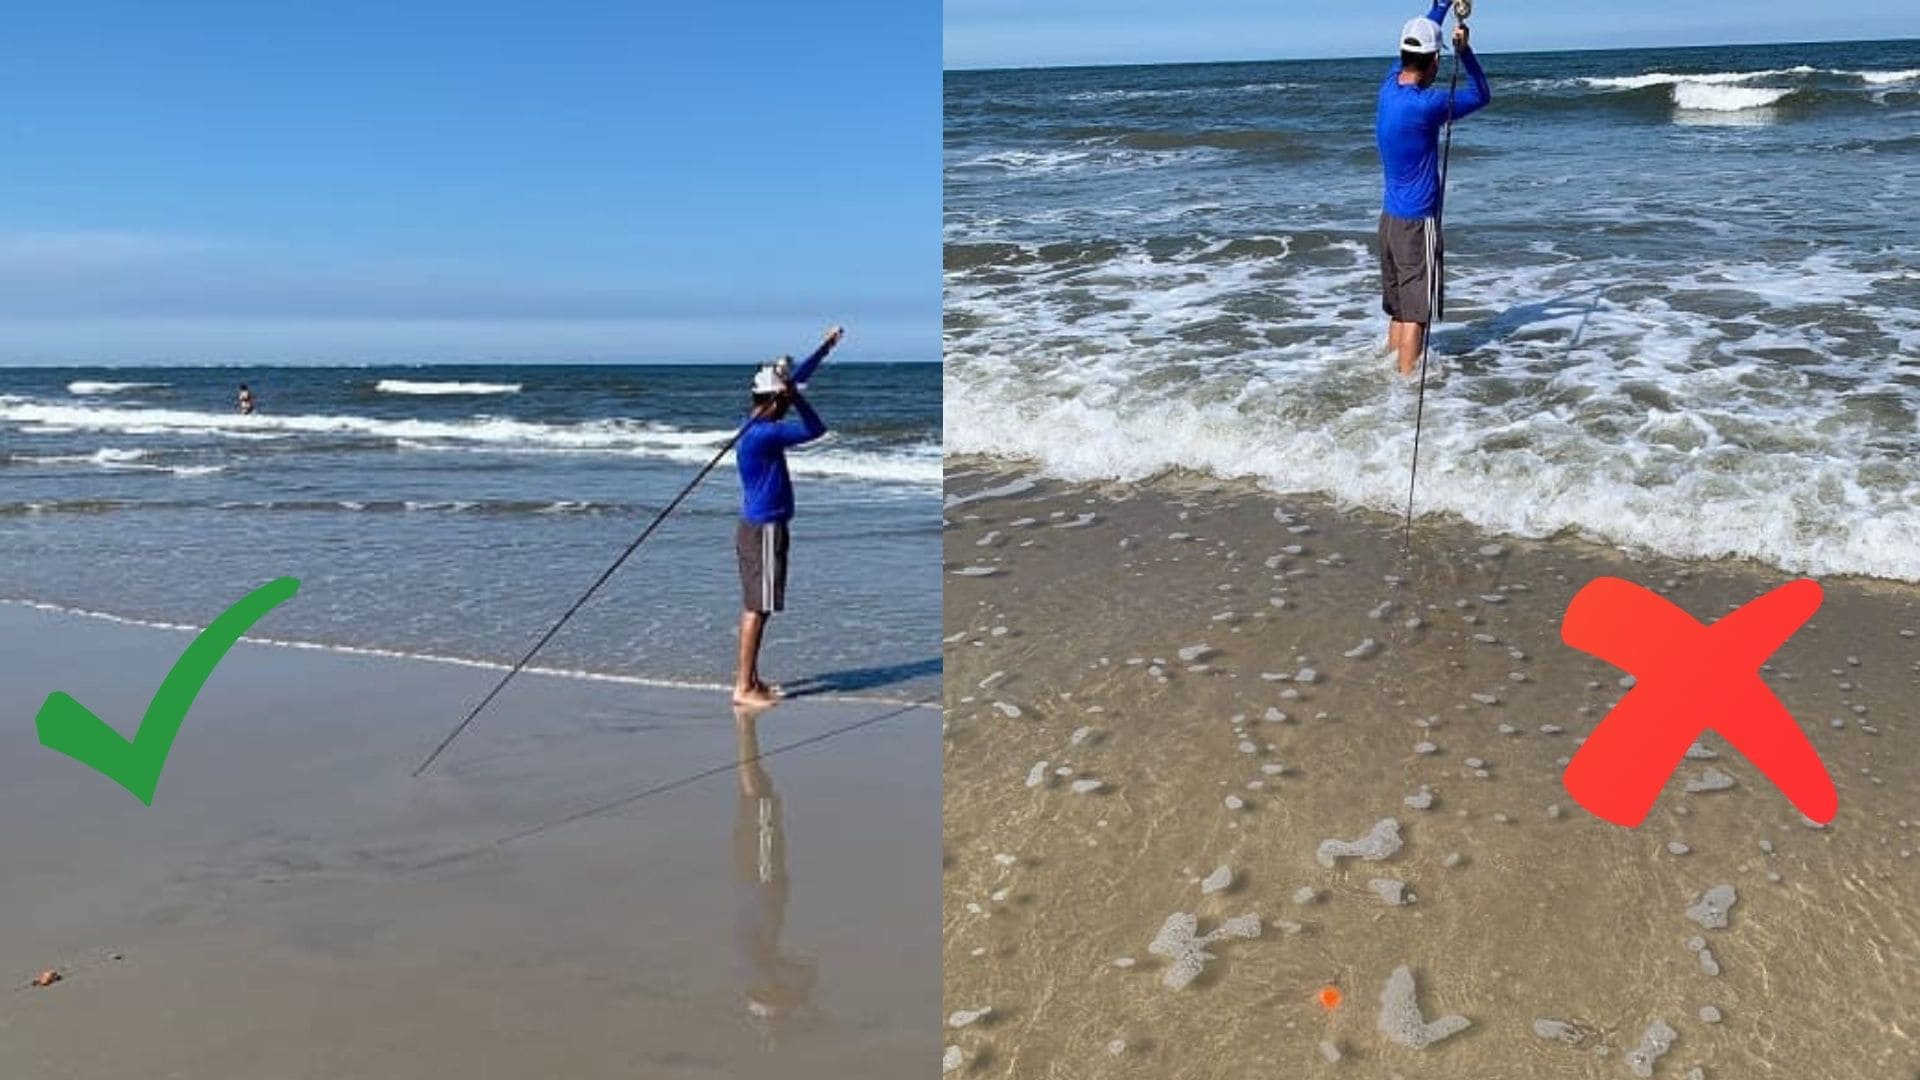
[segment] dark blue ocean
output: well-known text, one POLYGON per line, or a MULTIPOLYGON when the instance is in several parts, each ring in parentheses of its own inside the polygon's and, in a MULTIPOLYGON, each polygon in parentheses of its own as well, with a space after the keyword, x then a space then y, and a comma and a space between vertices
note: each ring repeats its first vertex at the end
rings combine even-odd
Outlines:
MULTIPOLYGON (((1447 227, 1449 319, 1433 342, 1444 374, 1426 397, 1419 510, 1463 519, 1492 534, 1570 535, 1688 558, 1749 557, 1795 570, 1920 580, 1920 129, 1920 41, 1504 55, 1492 20, 1480 29, 1495 101, 1455 130, 1447 227)), ((1372 123, 1387 59, 948 73, 945 104, 946 449, 1018 459, 1071 479, 1138 478, 1178 466, 1395 513, 1405 502, 1417 402, 1388 372, 1374 248, 1381 182, 1372 123)))
MULTIPOLYGON (((258 628, 273 639, 485 661, 515 660, 723 444, 742 418, 749 370, 700 366, 0 368, 0 597, 145 621, 202 625, 247 591, 283 574, 301 579, 302 592, 258 628), (233 393, 244 381, 261 403, 255 416, 236 415, 233 393)), ((847 692, 901 696, 938 684, 940 385, 934 364, 828 364, 808 395, 834 430, 825 442, 791 453, 798 497, 789 614, 775 620, 767 648, 768 672, 779 679, 817 678, 847 692)), ((549 668, 715 684, 730 677, 739 600, 732 543, 739 491, 731 457, 536 662, 549 668)))

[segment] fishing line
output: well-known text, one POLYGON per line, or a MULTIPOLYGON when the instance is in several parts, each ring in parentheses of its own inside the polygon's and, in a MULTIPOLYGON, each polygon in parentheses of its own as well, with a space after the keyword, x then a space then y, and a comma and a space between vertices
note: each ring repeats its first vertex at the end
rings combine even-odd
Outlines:
MULTIPOLYGON (((1430 308, 1430 324, 1423 338, 1416 412, 1416 430, 1410 473, 1406 516, 1403 537, 1403 553, 1410 550, 1417 469, 1424 413, 1424 394, 1432 335, 1432 324, 1438 320, 1444 295, 1444 260, 1436 260, 1430 308)), ((1449 168, 1454 105, 1460 69, 1459 57, 1457 48, 1452 56, 1448 106, 1439 179, 1439 195, 1434 222, 1435 232, 1443 238, 1444 209, 1449 168)), ((1454 0, 1453 10, 1460 25, 1464 26, 1472 11, 1472 0, 1454 0)))
POLYGON ((939 698, 935 695, 904 703, 884 713, 846 724, 803 739, 653 786, 637 793, 533 826, 499 839, 434 857, 400 871, 400 876, 410 876, 493 855, 509 844, 574 823, 631 806, 641 801, 679 789, 746 764, 751 764, 887 722, 936 704, 939 698))
POLYGON ((892 720, 934 703, 938 696, 930 696, 878 715, 846 724, 773 749, 730 761, 675 780, 662 783, 633 794, 522 830, 494 842, 494 847, 500 847, 575 823, 628 807, 634 804, 738 768, 892 720))
POLYGON ((413 778, 419 778, 559 631, 644 543, 735 446, 752 424, 762 418, 769 406, 762 406, 753 413, 688 484, 657 515, 580 597, 498 682, 412 773, 413 778))

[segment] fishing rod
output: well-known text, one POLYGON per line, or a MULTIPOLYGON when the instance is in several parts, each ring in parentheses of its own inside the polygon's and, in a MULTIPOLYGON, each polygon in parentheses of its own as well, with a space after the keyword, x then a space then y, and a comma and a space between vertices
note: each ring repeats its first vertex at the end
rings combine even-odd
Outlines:
POLYGON ((657 784, 637 792, 524 829, 494 841, 493 847, 497 849, 572 824, 626 808, 634 804, 732 770, 742 765, 758 763, 773 757, 887 722, 932 704, 938 700, 936 696, 903 703, 884 713, 848 723, 763 752, 715 766, 669 781, 657 784))
MULTIPOLYGON (((473 722, 538 653, 574 616, 688 497, 734 447, 752 425, 764 417, 776 406, 769 402, 755 408, 750 416, 693 478, 652 520, 618 557, 512 667, 412 773, 413 778, 419 778, 473 722)), ((784 361, 775 368, 785 377, 787 373, 784 361)), ((823 358, 824 352, 816 355, 823 358)))
MULTIPOLYGON (((1423 424, 1424 394, 1432 334, 1432 322, 1423 336, 1416 413, 1416 430, 1410 473, 1406 516, 1403 534, 1403 552, 1410 551, 1413 513, 1419 451, 1423 424)), ((1438 232, 1443 226, 1453 124, 1453 110, 1460 70, 1458 49, 1452 55, 1448 108, 1439 178, 1439 193, 1435 217, 1435 228, 1438 232)), ((1436 261, 1430 295, 1430 318, 1437 322, 1444 293, 1444 261, 1436 261)), ((1458 24, 1464 27, 1472 12, 1472 0, 1453 0, 1452 8, 1458 24)))

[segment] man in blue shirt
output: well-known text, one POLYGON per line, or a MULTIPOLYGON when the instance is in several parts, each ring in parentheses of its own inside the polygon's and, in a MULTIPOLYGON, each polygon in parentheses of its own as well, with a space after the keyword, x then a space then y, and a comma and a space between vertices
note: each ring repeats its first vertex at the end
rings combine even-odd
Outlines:
POLYGON ((1379 231, 1384 308, 1392 321, 1387 346, 1397 353, 1400 374, 1410 376, 1423 349, 1430 324, 1442 317, 1444 244, 1441 227, 1443 196, 1439 140, 1446 124, 1484 108, 1492 98, 1487 79, 1470 47, 1468 26, 1457 23, 1452 39, 1469 84, 1456 92, 1435 87, 1439 66, 1441 28, 1451 4, 1438 0, 1427 15, 1408 22, 1401 34, 1400 59, 1391 69, 1379 93, 1376 134, 1383 165, 1385 196, 1379 231))
POLYGON ((734 703, 749 707, 767 707, 777 700, 776 690, 761 679, 757 664, 767 622, 772 613, 783 610, 789 547, 788 523, 794 514, 794 495, 785 457, 786 449, 814 441, 826 433, 827 427, 799 392, 813 372, 845 335, 837 326, 796 370, 790 370, 791 358, 785 357, 756 371, 751 389, 752 413, 736 443, 735 452, 743 490, 742 517, 735 536, 743 595, 743 605, 734 703), (788 419, 789 409, 799 415, 788 419))

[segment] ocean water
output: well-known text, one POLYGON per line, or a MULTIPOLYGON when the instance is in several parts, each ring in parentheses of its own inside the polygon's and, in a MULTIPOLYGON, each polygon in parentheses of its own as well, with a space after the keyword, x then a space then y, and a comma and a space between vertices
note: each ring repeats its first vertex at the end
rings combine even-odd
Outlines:
MULTIPOLYGON (((279 640, 490 662, 515 661, 730 437, 744 413, 747 370, 694 366, 488 366, 484 367, 0 368, 0 598, 146 621, 203 625, 244 593, 282 574, 302 580, 301 594, 262 623, 258 632, 279 640), (232 407, 237 383, 254 388, 260 411, 243 418, 232 407)), ((765 657, 769 675, 842 692, 899 696, 938 685, 940 418, 938 373, 932 364, 829 364, 809 394, 835 434, 790 456, 798 500, 788 614, 774 620, 765 657)), ((740 486, 730 457, 536 661, 536 666, 642 679, 718 683, 730 679, 740 599, 732 544, 740 486)))
MULTIPOLYGON (((1449 313, 1433 344, 1443 372, 1426 397, 1417 511, 1462 517, 1488 532, 1538 536, 1566 533, 1686 558, 1749 557, 1795 571, 1920 580, 1920 95, 1920 41, 1484 57, 1496 100, 1455 130, 1448 215, 1449 313)), ((1416 395, 1388 372, 1374 247, 1381 192, 1372 117, 1384 59, 949 73, 945 86, 945 435, 947 452, 1026 459, 1065 479, 1135 479, 1179 466, 1394 513, 1405 507, 1416 395)))

